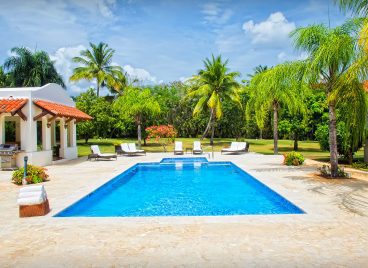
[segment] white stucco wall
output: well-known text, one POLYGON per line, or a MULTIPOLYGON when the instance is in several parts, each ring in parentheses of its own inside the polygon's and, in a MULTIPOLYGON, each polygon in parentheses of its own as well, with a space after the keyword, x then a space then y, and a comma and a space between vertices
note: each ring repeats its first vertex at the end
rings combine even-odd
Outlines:
POLYGON ((48 150, 50 151, 46 151, 26 152, 22 152, 16 155, 16 165, 21 168, 24 164, 24 156, 28 156, 28 164, 30 164, 40 166, 44 166, 51 165, 52 163, 52 150, 48 150))
MULTIPOLYGON (((23 107, 22 111, 27 118, 27 121, 20 120, 20 128, 21 148, 24 152, 18 154, 16 158, 16 163, 18 167, 23 166, 23 159, 26 154, 29 158, 29 163, 35 165, 43 166, 52 164, 52 147, 51 149, 52 137, 51 128, 44 129, 47 124, 47 115, 42 119, 43 123, 43 144, 45 144, 43 151, 37 151, 37 122, 32 119, 43 111, 33 104, 33 100, 38 99, 45 100, 51 102, 59 103, 65 105, 75 107, 75 103, 61 86, 52 83, 41 87, 17 88, 0 88, 0 98, 24 98, 28 99, 27 104, 23 107)), ((76 141, 75 123, 73 119, 68 125, 70 133, 63 126, 60 133, 60 141, 63 145, 60 149, 60 156, 65 159, 74 159, 78 157, 76 141), (68 148, 67 139, 68 135, 70 135, 71 141, 71 146, 68 148)), ((0 128, 0 140, 2 140, 3 132, 0 128)), ((3 119, 5 114, 0 115, 0 124, 3 119)), ((64 119, 60 119, 62 125, 64 125, 64 119)))

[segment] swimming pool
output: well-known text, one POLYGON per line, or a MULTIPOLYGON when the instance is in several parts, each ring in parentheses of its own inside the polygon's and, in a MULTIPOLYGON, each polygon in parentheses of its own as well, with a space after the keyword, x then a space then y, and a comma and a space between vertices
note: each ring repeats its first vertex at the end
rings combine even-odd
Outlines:
POLYGON ((140 163, 135 165, 64 210, 57 214, 56 217, 112 217, 157 216, 210 216, 233 215, 270 214, 300 214, 305 213, 296 206, 232 163, 228 162, 208 162, 206 158, 167 158, 158 163, 140 163))

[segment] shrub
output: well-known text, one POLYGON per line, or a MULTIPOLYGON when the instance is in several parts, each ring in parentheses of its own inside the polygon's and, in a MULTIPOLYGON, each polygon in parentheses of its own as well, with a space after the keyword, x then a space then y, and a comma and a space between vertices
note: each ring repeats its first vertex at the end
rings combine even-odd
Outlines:
POLYGON ((356 162, 352 164, 353 169, 354 168, 361 169, 368 169, 368 163, 360 162, 356 162))
POLYGON ((304 163, 305 159, 303 155, 297 152, 293 151, 284 155, 284 164, 290 166, 290 165, 297 166, 302 165, 304 163))
MULTIPOLYGON (((331 177, 331 169, 330 165, 324 165, 321 167, 317 169, 320 171, 320 175, 324 176, 325 177, 331 177)), ((343 168, 338 167, 337 176, 343 178, 348 177, 348 176, 347 172, 346 174, 343 168)))
MULTIPOLYGON (((35 184, 47 181, 48 177, 49 177, 47 173, 46 174, 47 169, 45 168, 31 165, 27 165, 27 175, 26 180, 28 184, 35 184)), ((24 167, 21 168, 13 172, 12 177, 12 182, 16 184, 21 186, 22 182, 24 171, 24 167)))
POLYGON ((147 140, 154 138, 156 139, 156 142, 159 142, 161 138, 166 138, 168 142, 173 142, 177 134, 177 132, 175 128, 171 125, 161 125, 157 126, 154 126, 148 127, 144 130, 148 133, 147 140))

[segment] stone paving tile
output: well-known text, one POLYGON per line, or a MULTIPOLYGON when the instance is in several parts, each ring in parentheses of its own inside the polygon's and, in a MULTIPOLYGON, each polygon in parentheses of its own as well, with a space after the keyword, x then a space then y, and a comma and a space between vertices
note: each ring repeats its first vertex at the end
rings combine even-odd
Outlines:
POLYGON ((314 267, 368 267, 368 182, 363 180, 352 180, 336 181, 320 180, 310 175, 315 170, 312 166, 292 168, 281 166, 282 156, 267 156, 250 153, 245 155, 233 156, 215 154, 215 161, 231 161, 304 210, 307 214, 299 215, 273 215, 209 217, 73 218, 56 218, 52 216, 136 163, 144 161, 157 161, 173 154, 150 154, 140 157, 122 157, 115 161, 86 161, 82 159, 49 167, 50 181, 45 184, 52 209, 51 213, 44 217, 19 219, 16 201, 18 187, 10 183, 10 172, 0 171, 0 267, 112 267, 116 266, 137 267, 314 267))

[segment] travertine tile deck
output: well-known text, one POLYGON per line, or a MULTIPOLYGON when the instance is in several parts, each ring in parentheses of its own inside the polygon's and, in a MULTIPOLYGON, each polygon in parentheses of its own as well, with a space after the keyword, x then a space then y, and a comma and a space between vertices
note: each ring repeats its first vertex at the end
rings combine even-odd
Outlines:
POLYGON ((115 161, 88 162, 82 159, 48 167, 51 180, 45 184, 52 209, 51 213, 44 217, 19 219, 16 201, 18 187, 10 183, 10 172, 0 171, 0 267, 74 267, 78 266, 87 267, 126 266, 141 267, 204 266, 217 267, 251 266, 264 267, 334 267, 338 266, 355 267, 368 267, 368 181, 360 180, 347 180, 335 182, 313 178, 309 174, 314 171, 313 167, 286 167, 281 165, 282 156, 267 156, 250 153, 236 156, 215 154, 215 161, 232 161, 239 166, 304 210, 306 215, 270 215, 248 216, 210 217, 88 218, 56 218, 52 216, 137 162, 148 161, 158 161, 163 157, 172 157, 172 154, 150 154, 140 157, 122 157, 115 161))

